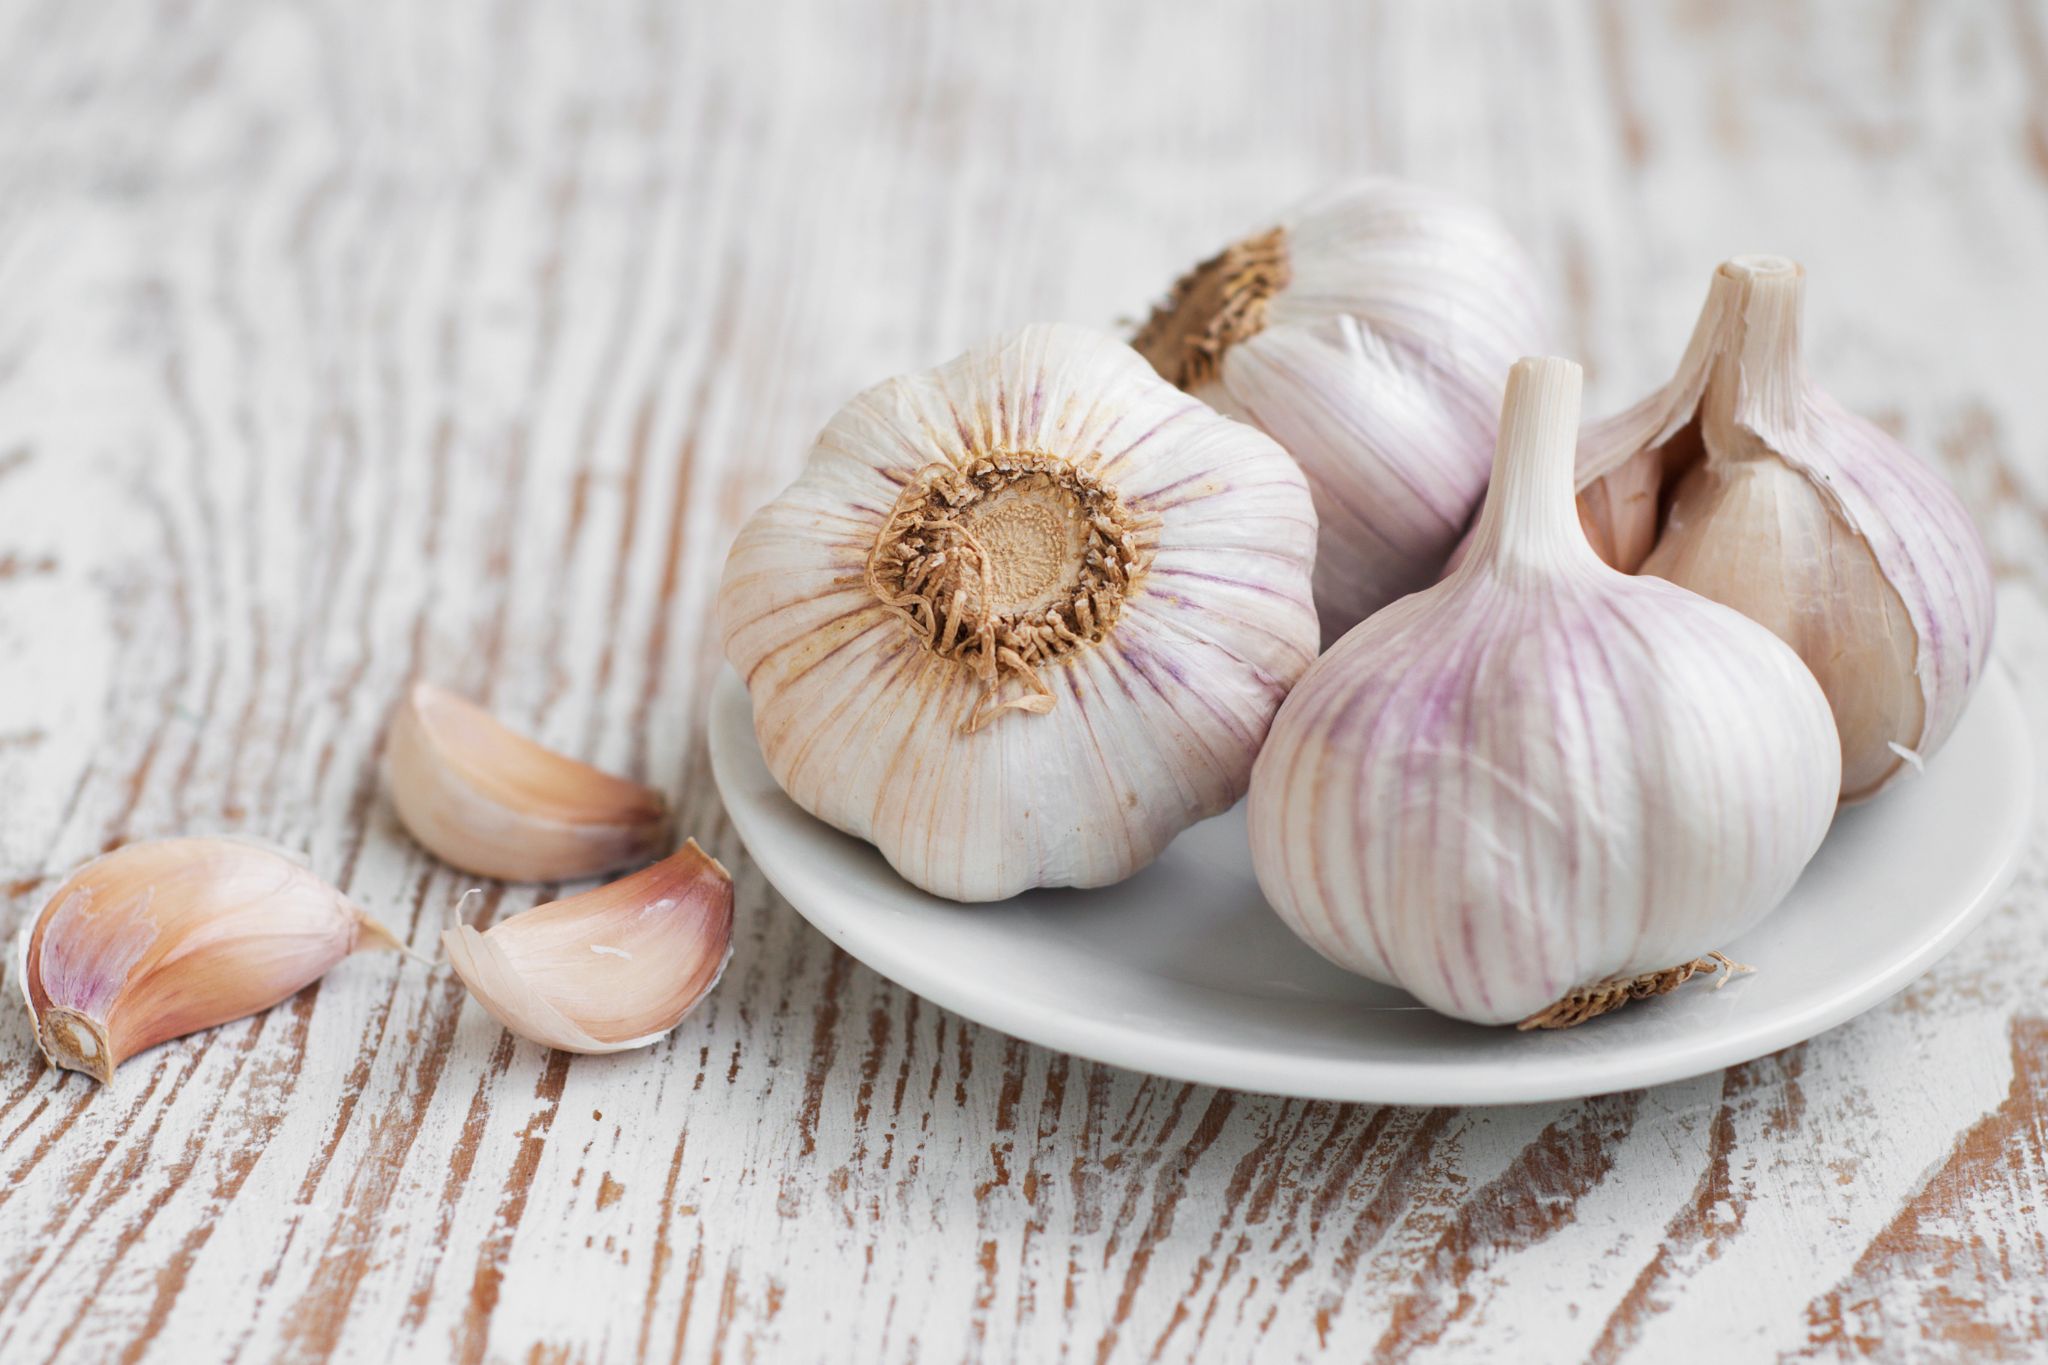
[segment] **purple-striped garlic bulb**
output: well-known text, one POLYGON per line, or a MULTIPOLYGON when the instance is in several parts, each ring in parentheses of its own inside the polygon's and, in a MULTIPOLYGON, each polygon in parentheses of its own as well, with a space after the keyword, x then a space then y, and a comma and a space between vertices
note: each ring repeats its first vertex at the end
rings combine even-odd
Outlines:
POLYGON ((313 982, 354 951, 401 946, 391 934, 343 895, 286 853, 233 838, 179 838, 129 844, 90 861, 67 878, 19 937, 20 977, 39 1045, 51 1063, 109 1082, 119 1062, 154 1045, 268 1009, 313 982))
POLYGON ((1125 344, 1083 327, 1038 324, 994 340, 933 371, 887 381, 854 398, 826 426, 798 480, 745 524, 729 555, 717 599, 725 653, 750 690, 756 732, 769 770, 795 802, 831 825, 873 843, 907 881, 957 901, 993 901, 1036 886, 1097 886, 1128 878, 1189 824, 1226 810, 1242 796, 1275 709, 1317 652, 1318 632, 1310 585, 1316 517, 1302 472, 1274 441, 1165 383, 1125 344))
POLYGON ((1842 799, 1867 799, 1930 756, 1950 734, 1985 666, 1993 632, 1993 594, 1986 551, 1966 510, 1938 474, 1877 426, 1845 410, 1807 378, 1800 337, 1805 272, 1785 257, 1744 256, 1720 266, 1677 375, 1656 395, 1581 434, 1578 472, 1582 521, 1601 556, 1623 570, 1657 575, 1733 607, 1787 640, 1817 676, 1833 710, 1842 740, 1842 799))
POLYGON ((1391 179, 1370 179, 1325 194, 1189 271, 1136 334, 1132 344, 1167 378, 1219 410, 1267 431, 1299 461, 1309 480, 1321 526, 1314 587, 1325 642, 1334 640, 1380 607, 1435 580, 1486 489, 1503 376, 1514 359, 1544 346, 1548 324, 1533 265, 1502 224, 1481 208, 1435 190, 1391 179))
POLYGON ((1491 486, 1470 552, 1451 577, 1380 612, 1318 659, 1282 706, 1254 772, 1248 813, 1257 878, 1275 909, 1300 936, 1339 966, 1408 991, 1439 1012, 1484 1024, 1566 1025, 1727 962, 1716 954, 1781 902, 1820 843, 1835 810, 1840 748, 1822 690, 1791 648, 1743 615, 1665 581, 1616 572, 1592 552, 1573 511, 1573 463, 1581 371, 1567 360, 1521 360, 1509 376, 1491 486))

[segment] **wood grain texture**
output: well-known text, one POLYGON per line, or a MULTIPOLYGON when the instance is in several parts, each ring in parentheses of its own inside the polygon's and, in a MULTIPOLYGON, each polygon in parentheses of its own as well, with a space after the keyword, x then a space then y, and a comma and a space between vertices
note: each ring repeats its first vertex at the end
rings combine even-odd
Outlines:
MULTIPOLYGON (((1836 392, 1942 462, 1982 521, 2004 579, 2001 653, 2048 736, 2048 405, 2040 401, 2048 261, 2048 17, 2035 0, 1873 4, 984 4, 74 4, 0 4, 0 924, 11 931, 74 862, 128 839, 232 828, 292 845, 423 949, 466 885, 408 844, 376 784, 386 710, 415 672, 470 692, 550 743, 663 786, 740 887, 738 954, 723 987, 651 1052, 574 1060, 507 1039, 452 981, 386 957, 355 960, 275 1011, 138 1057, 108 1091, 42 1066, 19 1019, 0 1031, 0 1359, 951 1360, 1405 1359, 1992 1358, 2040 1349, 2048 1321, 2048 864, 2036 854, 1995 917, 1925 981, 1848 1027, 1725 1074, 1579 1104, 1427 1112, 1285 1101, 1155 1080, 1028 1047, 928 1006, 834 951, 764 885, 719 811, 700 731, 717 659, 707 601, 736 521, 788 479, 816 429, 848 393, 1025 320, 1133 317, 1180 266, 1309 189, 1372 168, 1428 178, 1497 204, 1557 282, 1563 347, 1590 365, 1589 411, 1613 410, 1669 371, 1716 260, 1743 249, 1790 252, 1811 265, 1814 367, 1836 392)), ((510 915, 553 890, 489 888, 484 914, 510 915)))

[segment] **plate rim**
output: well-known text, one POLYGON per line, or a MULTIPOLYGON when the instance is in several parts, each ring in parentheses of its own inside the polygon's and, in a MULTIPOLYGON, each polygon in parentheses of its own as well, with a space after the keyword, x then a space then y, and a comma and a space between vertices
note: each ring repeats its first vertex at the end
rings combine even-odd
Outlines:
MULTIPOLYGON (((788 867, 779 875, 751 852, 764 817, 730 795, 737 779, 730 731, 737 728, 756 749, 750 699, 736 671, 726 665, 712 687, 705 724, 713 774, 725 810, 755 867, 807 923, 868 968, 939 1007, 1020 1040, 1098 1062, 1168 1079, 1281 1097, 1338 1102, 1427 1106, 1529 1104, 1591 1097, 1685 1080, 1755 1059, 1817 1036, 1885 1002, 1923 975, 1984 919, 2016 877, 2030 843, 2037 784, 2022 781, 2019 798, 2005 812, 2009 825, 1998 865, 1978 880, 1963 908, 1881 970, 1844 983, 1795 1012, 1669 1044, 1650 1057, 1590 1058, 1580 1067, 1475 1074, 1366 1059, 1308 1058, 1142 1031, 949 980, 857 915, 831 914, 831 895, 792 894, 788 867), (721 712, 736 705, 745 719, 740 727, 721 724, 721 712)), ((2004 667, 1989 667, 1969 709, 1989 706, 2005 714, 2022 774, 2033 770, 2032 730, 2004 667)))

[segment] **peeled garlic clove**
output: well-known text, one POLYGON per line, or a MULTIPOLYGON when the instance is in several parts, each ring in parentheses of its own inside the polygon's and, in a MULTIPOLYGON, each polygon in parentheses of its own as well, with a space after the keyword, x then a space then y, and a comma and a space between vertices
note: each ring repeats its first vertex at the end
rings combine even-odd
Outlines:
POLYGON ((590 876, 657 857, 668 845, 669 813, 663 793, 546 749, 503 725, 476 704, 430 684, 414 684, 394 714, 386 759, 387 784, 400 820, 418 841, 446 863, 478 875, 509 881, 560 881, 590 876))
POLYGON ((575 1053, 607 1053, 645 1046, 666 1034, 714 987, 731 954, 733 891, 728 871, 691 840, 675 855, 632 876, 585 893, 525 911, 483 932, 463 924, 442 935, 449 961, 477 1001, 505 1028, 536 1043, 575 1053))
POLYGON ((835 827, 873 843, 910 883, 959 901, 995 900, 1041 885, 1099 886, 1132 875, 1188 825, 1229 808, 1242 795, 1274 710, 1317 651, 1318 634, 1310 593, 1316 518, 1301 471, 1271 439, 1167 385, 1127 346, 1083 327, 1039 325, 997 339, 932 372, 888 381, 855 398, 827 426, 797 482, 745 524, 729 556, 717 599, 725 652, 750 689, 756 733, 771 774, 799 805, 835 827))
POLYGON ((186 838, 130 844, 85 864, 59 887, 21 938, 21 977, 40 1047, 51 1062, 107 1082, 119 1062, 156 1044, 256 1013, 289 998, 357 949, 400 946, 390 933, 290 856, 240 840, 186 838))
POLYGON ((1433 581, 1470 520, 1486 485, 1503 376, 1513 359, 1541 347, 1547 328, 1533 266, 1502 226, 1479 208, 1416 185, 1376 178, 1304 204, 1276 227, 1247 238, 1188 272, 1132 341, 1161 374, 1218 409, 1268 432, 1299 461, 1309 480, 1321 528, 1314 597, 1328 642, 1380 607, 1433 581))
POLYGON ((1248 811, 1255 868, 1264 893, 1292 929, 1339 966, 1409 991, 1434 1010, 1485 1024, 1571 1022, 1718 965, 1712 955, 1778 905, 1826 834, 1839 782, 1839 745, 1821 688, 1791 649, 1741 614, 1656 578, 1622 575, 1598 559, 1577 522, 1572 491, 1580 369, 1562 360, 1522 360, 1511 372, 1492 484, 1469 555, 1449 579, 1382 610, 1312 665, 1281 709, 1254 773, 1248 811))
POLYGON ((1792 260, 1740 256, 1720 268, 1678 374, 1659 394, 1582 434, 1579 460, 1580 512, 1604 558, 1624 569, 1657 575, 1734 607, 1788 641, 1816 674, 1835 714, 1843 750, 1843 800, 1866 799, 1935 752, 1950 733, 1985 666, 1993 632, 1993 593, 1987 555, 1969 515, 1940 477, 1882 430, 1841 408, 1807 378, 1799 339, 1805 272, 1792 260))

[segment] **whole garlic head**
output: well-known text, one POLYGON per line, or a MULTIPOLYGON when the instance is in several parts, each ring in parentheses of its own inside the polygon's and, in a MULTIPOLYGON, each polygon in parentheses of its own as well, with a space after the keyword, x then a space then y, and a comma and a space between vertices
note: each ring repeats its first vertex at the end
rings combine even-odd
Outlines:
POLYGON ((1541 348, 1548 328, 1533 266, 1502 225, 1476 206, 1416 185, 1375 178, 1301 205, 1278 226, 1245 239, 1188 273, 1135 336, 1133 344, 1166 377, 1214 407, 1269 432, 1300 462, 1309 479, 1321 525, 1314 593, 1326 640, 1333 640, 1380 607, 1433 581, 1468 524, 1486 486, 1503 377, 1515 358, 1541 348))
POLYGON ((1271 904, 1303 939, 1341 967, 1407 990, 1441 1013, 1486 1024, 1569 1022, 1634 995, 1669 987, 1780 903, 1819 844, 1834 812, 1840 752, 1826 702, 1813 677, 1788 646, 1737 612, 1658 579, 1623 575, 1600 562, 1577 525, 1571 492, 1580 369, 1562 360, 1523 360, 1511 372, 1492 482, 1470 553, 1451 577, 1388 608, 1342 639, 1309 670, 1282 707, 1254 773, 1248 813, 1256 875, 1271 904))
POLYGON ((1842 743, 1842 799, 1866 799, 1935 752, 1953 728, 1985 667, 1993 631, 1993 591, 1986 552, 1968 513, 1940 477, 1881 429, 1843 409, 1806 376, 1800 340, 1805 272, 1787 258, 1750 255, 1720 266, 1678 373, 1662 391, 1581 434, 1578 474, 1582 522, 1603 558, 1624 570, 1657 575, 1738 609, 1791 644, 1815 673, 1833 709, 1842 743))
POLYGON ((725 652, 750 689, 757 735, 771 773, 801 807, 876 846, 908 881, 942 896, 980 902, 1047 885, 1097 886, 1121 880, 1151 861, 1181 829, 1236 802, 1277 705, 1317 652, 1310 580, 1316 539, 1314 510, 1300 470, 1273 441, 1163 383, 1128 346, 1086 328, 1038 324, 1003 337, 927 373, 887 381, 854 398, 824 429, 798 481, 744 525, 729 556, 717 599, 725 652))

